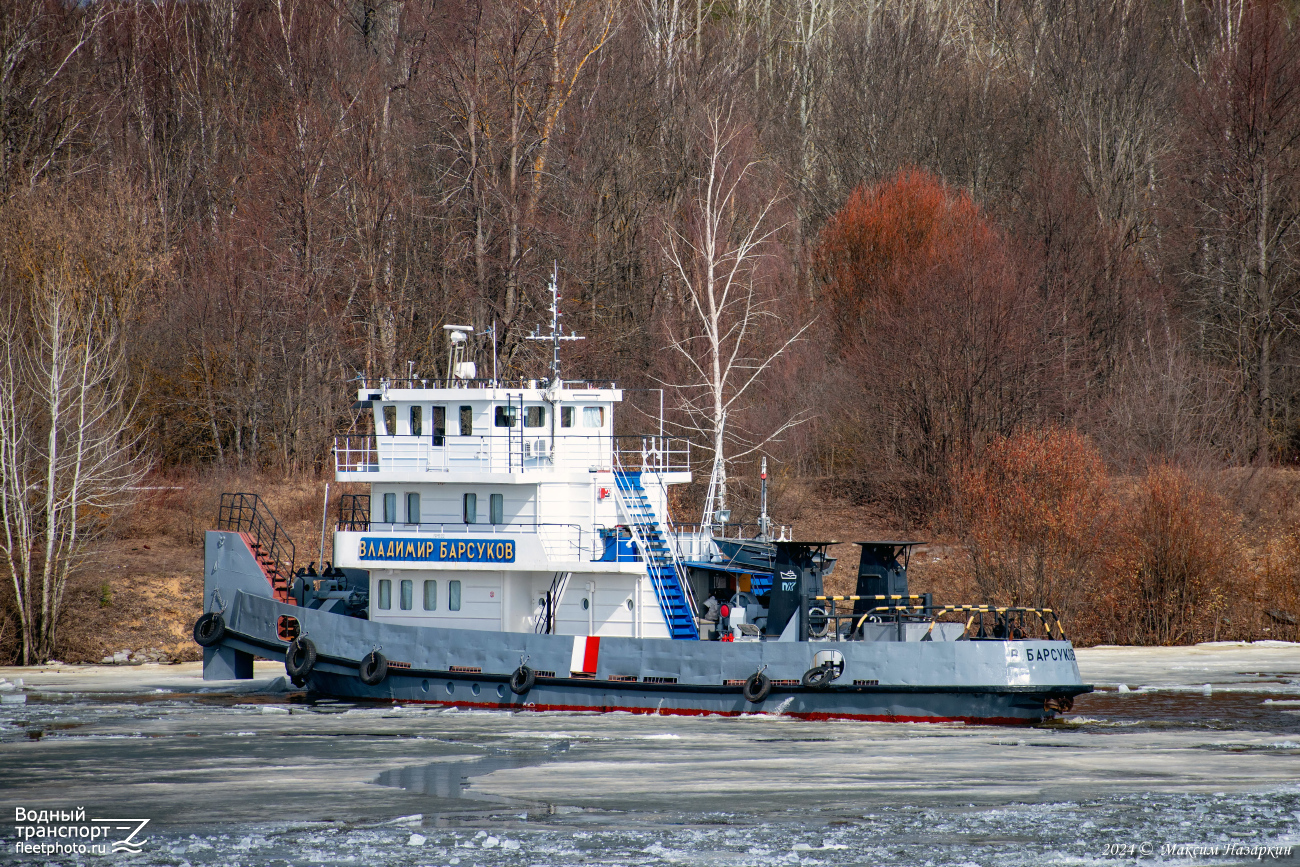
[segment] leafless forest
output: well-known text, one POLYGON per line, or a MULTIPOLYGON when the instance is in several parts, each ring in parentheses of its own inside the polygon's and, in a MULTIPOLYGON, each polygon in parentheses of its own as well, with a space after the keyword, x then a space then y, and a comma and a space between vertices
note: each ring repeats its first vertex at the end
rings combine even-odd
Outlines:
MULTIPOLYGON (((444 323, 495 326, 501 378, 545 377, 545 347, 524 339, 546 316, 546 282, 558 262, 566 325, 588 338, 565 346, 565 377, 616 380, 630 389, 666 389, 669 424, 695 438, 705 478, 713 447, 728 450, 741 516, 753 511, 753 460, 766 453, 778 477, 881 509, 900 525, 940 527, 964 541, 974 577, 989 596, 1084 609, 1078 576, 1111 576, 1086 604, 1145 593, 1174 619, 1096 627, 1096 639, 1172 642, 1207 635, 1223 560, 1240 555, 1239 516, 1215 479, 1300 463, 1300 4, 1265 0, 223 0, 151 3, 8 0, 0 5, 0 276, 11 345, 43 359, 42 312, 60 297, 123 355, 103 368, 103 386, 123 408, 110 437, 164 474, 210 467, 293 476, 329 474, 332 436, 350 427, 356 378, 442 375, 444 323), (710 351, 734 362, 721 381, 703 374, 710 351)), ((1267 595, 1294 610, 1295 577, 1284 569, 1267 595)), ((471 351, 480 371, 492 369, 492 342, 478 337, 471 351)), ((657 394, 629 391, 631 401, 657 413, 657 394)), ((624 411, 619 425, 639 431, 646 417, 624 411)))

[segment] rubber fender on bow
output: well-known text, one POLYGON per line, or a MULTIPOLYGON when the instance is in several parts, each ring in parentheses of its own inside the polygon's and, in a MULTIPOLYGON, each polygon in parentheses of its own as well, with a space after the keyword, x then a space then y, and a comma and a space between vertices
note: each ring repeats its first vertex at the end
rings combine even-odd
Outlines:
POLYGON ((375 686, 383 682, 388 672, 388 663, 383 654, 376 650, 373 650, 363 658, 359 665, 359 676, 363 683, 370 686, 375 686))
POLYGON ((300 679, 305 680, 312 672, 317 660, 317 653, 314 643, 308 638, 299 636, 291 642, 285 654, 285 666, 287 674, 293 679, 300 679))
POLYGON ((536 672, 528 666, 521 664, 512 674, 510 680, 509 685, 512 692, 517 695, 522 695, 528 692, 535 685, 536 679, 536 672))
POLYGON ((837 675, 833 663, 826 663, 812 668, 805 672, 801 680, 802 685, 807 688, 820 689, 829 685, 837 675))
POLYGON ((203 647, 208 647, 216 644, 223 638, 226 628, 223 615, 218 612, 209 612, 202 615, 196 622, 193 629, 193 637, 196 643, 203 647))
POLYGON ((744 698, 751 703, 760 703, 767 698, 771 690, 771 680, 763 672, 759 671, 749 676, 745 682, 742 691, 744 698))

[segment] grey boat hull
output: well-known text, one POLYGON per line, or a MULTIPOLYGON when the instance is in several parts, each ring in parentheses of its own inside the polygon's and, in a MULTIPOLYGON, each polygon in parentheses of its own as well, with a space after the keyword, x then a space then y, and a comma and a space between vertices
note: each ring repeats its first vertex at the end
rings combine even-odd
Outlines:
POLYGON ((1092 687, 1082 683, 1069 641, 701 641, 534 634, 385 624, 276 601, 255 563, 244 563, 244 545, 210 545, 205 569, 208 598, 216 588, 224 608, 225 633, 217 644, 205 648, 204 678, 221 679, 250 676, 253 657, 283 659, 289 645, 282 629, 286 617, 316 646, 317 662, 303 685, 317 693, 349 700, 430 704, 510 710, 622 712, 693 715, 777 713, 800 718, 1022 724, 1046 720, 1092 687), (841 675, 824 688, 803 687, 800 680, 826 650, 840 653, 843 665, 841 675), (390 662, 385 680, 367 686, 359 677, 360 660, 377 648, 390 662), (759 670, 774 682, 763 701, 748 702, 741 691, 744 681, 759 670), (522 696, 511 692, 509 678, 524 663, 540 675, 522 696))

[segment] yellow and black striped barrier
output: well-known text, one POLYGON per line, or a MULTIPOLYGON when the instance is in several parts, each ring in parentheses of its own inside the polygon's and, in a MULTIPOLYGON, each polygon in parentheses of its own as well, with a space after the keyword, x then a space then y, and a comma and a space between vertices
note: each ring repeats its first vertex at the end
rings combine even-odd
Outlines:
POLYGON ((1053 638, 1053 625, 1059 640, 1066 640, 1060 620, 1053 609, 1018 606, 974 605, 949 605, 925 607, 926 596, 916 594, 900 595, 850 596, 811 596, 812 601, 831 603, 831 611, 824 616, 837 622, 846 616, 852 619, 854 615, 840 615, 835 610, 835 603, 864 601, 891 603, 884 605, 877 605, 857 618, 854 631, 861 629, 868 619, 879 614, 903 614, 926 617, 934 621, 943 615, 951 613, 969 614, 963 635, 968 634, 978 617, 983 631, 983 614, 990 614, 1010 624, 1010 616, 1020 615, 1020 629, 1024 624, 1023 617, 1027 614, 1033 614, 1042 625, 1049 639, 1053 638), (895 604, 906 601, 911 604, 895 604))

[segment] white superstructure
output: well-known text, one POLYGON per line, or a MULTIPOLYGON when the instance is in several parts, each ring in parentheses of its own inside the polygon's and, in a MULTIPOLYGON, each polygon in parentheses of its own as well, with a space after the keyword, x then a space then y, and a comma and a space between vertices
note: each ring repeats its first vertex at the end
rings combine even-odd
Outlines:
POLYGON ((657 523, 667 539, 667 487, 691 481, 687 443, 662 437, 615 437, 612 415, 623 394, 619 389, 584 383, 504 385, 453 381, 451 385, 418 381, 388 382, 360 390, 357 403, 373 433, 340 437, 335 447, 337 481, 369 484, 369 495, 346 495, 334 547, 334 565, 371 570, 369 619, 379 622, 517 632, 670 638, 670 628, 656 583, 662 579, 642 556, 647 528, 657 523))

